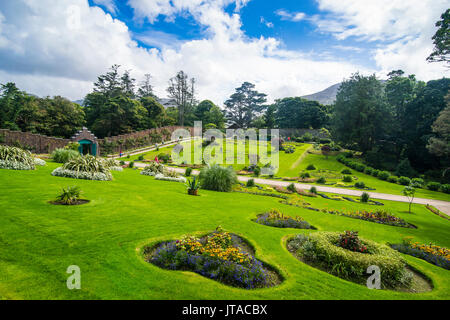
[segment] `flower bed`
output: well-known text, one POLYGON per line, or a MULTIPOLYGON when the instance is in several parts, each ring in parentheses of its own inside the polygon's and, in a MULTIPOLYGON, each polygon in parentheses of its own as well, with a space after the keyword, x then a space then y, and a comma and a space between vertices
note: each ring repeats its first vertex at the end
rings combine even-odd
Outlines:
POLYGON ((54 176, 62 177, 79 179, 90 180, 108 181, 112 180, 112 176, 110 172, 103 173, 99 172, 89 172, 81 171, 67 170, 62 167, 59 167, 54 170, 50 173, 54 176))
POLYGON ((46 161, 42 159, 38 158, 34 158, 34 161, 35 165, 40 166, 46 166, 46 161))
POLYGON ((181 176, 176 177, 168 176, 167 176, 163 174, 159 173, 155 175, 155 179, 158 180, 168 181, 179 182, 186 183, 186 178, 181 176))
POLYGON ((35 170, 35 161, 30 152, 26 150, 23 150, 19 148, 0 145, 0 168, 4 169, 17 170, 35 170))
POLYGON ((421 259, 445 269, 450 270, 450 249, 431 244, 427 245, 416 242, 405 241, 401 244, 392 244, 391 247, 398 251, 415 257, 421 259))
POLYGON ((381 276, 381 288, 409 287, 412 279, 412 274, 406 270, 406 263, 399 253, 385 245, 364 239, 359 239, 362 245, 366 248, 367 252, 363 253, 347 249, 340 246, 341 234, 333 232, 318 232, 307 235, 298 235, 288 241, 287 246, 288 250, 294 255, 303 261, 336 276, 361 284, 365 284, 367 280, 367 270, 369 266, 375 265, 380 268, 381 276))
POLYGON ((271 209, 270 211, 262 214, 258 215, 255 221, 257 223, 269 226, 281 228, 288 228, 309 229, 316 229, 307 222, 302 218, 298 216, 293 217, 285 215, 277 209, 271 209))
POLYGON ((282 280, 277 273, 270 269, 263 263, 255 258, 252 250, 240 237, 223 231, 218 228, 216 231, 199 238, 188 236, 178 240, 160 243, 155 247, 148 247, 144 248, 144 256, 147 261, 156 265, 162 268, 173 270, 186 270, 195 272, 201 275, 228 285, 249 289, 269 287, 279 284, 282 280))
POLYGON ((108 167, 104 163, 104 161, 90 155, 80 156, 72 159, 67 162, 61 167, 59 167, 52 171, 51 175, 55 176, 71 178, 79 179, 107 181, 112 180, 112 176, 108 167))

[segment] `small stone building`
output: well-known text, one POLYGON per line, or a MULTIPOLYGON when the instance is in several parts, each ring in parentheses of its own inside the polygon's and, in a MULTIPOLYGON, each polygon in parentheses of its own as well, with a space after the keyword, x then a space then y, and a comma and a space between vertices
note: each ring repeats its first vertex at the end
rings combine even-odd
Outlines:
POLYGON ((80 154, 84 155, 89 154, 95 156, 100 156, 100 150, 98 140, 96 136, 90 131, 85 127, 83 127, 79 132, 74 135, 71 139, 73 142, 78 142, 79 146, 78 151, 79 149, 80 154))

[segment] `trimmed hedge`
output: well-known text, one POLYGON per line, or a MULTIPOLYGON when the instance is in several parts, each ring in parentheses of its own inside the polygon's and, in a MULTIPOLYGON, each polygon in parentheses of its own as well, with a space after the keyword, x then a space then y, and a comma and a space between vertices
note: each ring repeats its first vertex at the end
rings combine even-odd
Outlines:
POLYGON ((369 253, 363 253, 351 251, 338 246, 340 234, 336 232, 319 232, 307 235, 299 234, 288 242, 288 249, 297 256, 314 265, 324 269, 330 274, 362 284, 365 284, 367 280, 367 270, 369 266, 375 265, 380 268, 381 276, 381 284, 382 288, 394 288, 400 286, 406 286, 410 285, 412 278, 412 274, 405 269, 406 263, 399 253, 386 245, 380 244, 370 240, 360 239, 367 248, 369 253))

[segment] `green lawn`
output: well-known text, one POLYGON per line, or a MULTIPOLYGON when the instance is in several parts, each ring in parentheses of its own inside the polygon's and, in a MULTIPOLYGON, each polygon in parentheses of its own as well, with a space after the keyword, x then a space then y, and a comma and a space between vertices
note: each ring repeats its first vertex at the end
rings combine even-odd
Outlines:
MULTIPOLYGON (((410 256, 404 256, 409 263, 432 279, 435 288, 432 292, 418 294, 373 290, 335 277, 304 264, 292 256, 284 246, 286 237, 301 232, 316 232, 303 230, 271 228, 250 221, 259 213, 271 208, 278 208, 288 215, 300 215, 320 230, 333 231, 358 230, 362 237, 383 243, 400 241, 404 236, 413 236, 415 240, 426 243, 430 241, 442 246, 450 247, 450 222, 430 212, 422 206, 413 204, 413 214, 406 213, 408 204, 384 201, 387 210, 419 227, 415 229, 387 226, 365 221, 316 212, 280 204, 276 198, 236 193, 222 193, 200 190, 200 197, 187 196, 184 184, 155 180, 151 177, 140 175, 138 170, 127 169, 123 172, 113 172, 115 180, 108 182, 77 180, 50 176, 50 172, 59 165, 51 163, 34 171, 0 170, 0 299, 450 299, 450 272, 410 256), (257 257, 277 268, 286 279, 282 284, 274 288, 247 290, 229 287, 191 272, 163 270, 142 260, 139 249, 144 245, 162 239, 173 239, 188 233, 212 231, 218 225, 247 239, 255 246, 257 257), (79 185, 91 203, 74 207, 55 206, 46 202, 54 198, 61 188, 69 185, 79 185), (68 265, 78 265, 81 269, 81 290, 67 290, 66 285, 68 265)), ((314 206, 341 209, 374 208, 373 206, 313 198, 304 198, 314 206)))

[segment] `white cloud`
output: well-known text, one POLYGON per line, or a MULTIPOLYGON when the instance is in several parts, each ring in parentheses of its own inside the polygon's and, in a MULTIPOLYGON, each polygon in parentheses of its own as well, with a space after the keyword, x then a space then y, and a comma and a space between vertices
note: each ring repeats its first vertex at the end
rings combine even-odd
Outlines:
POLYGON ((296 22, 300 21, 306 18, 306 14, 302 12, 290 12, 286 10, 282 9, 280 9, 274 12, 281 17, 281 20, 287 20, 291 21, 296 22))
POLYGON ((108 11, 114 14, 116 14, 117 10, 117 6, 115 5, 114 0, 93 0, 94 3, 98 5, 104 6, 108 11))
MULTIPOLYGON (((244 81, 256 83, 257 89, 268 94, 270 99, 308 94, 338 82, 358 70, 369 71, 346 62, 317 59, 298 52, 281 49, 279 41, 273 38, 248 38, 242 33, 240 16, 236 13, 229 14, 224 11, 224 7, 235 2, 230 0, 215 1, 179 0, 132 1, 136 14, 153 21, 160 17, 155 12, 174 16, 177 12, 192 15, 197 22, 207 29, 205 39, 180 42, 174 47, 164 45, 164 34, 150 33, 141 35, 148 42, 159 42, 161 48, 148 50, 138 46, 126 25, 108 14, 98 7, 89 7, 87 0, 71 0, 63 1, 42 0, 38 2, 20 0, 0 3, 0 12, 3 17, 0 21, 0 82, 12 81, 17 83, 20 88, 39 95, 51 95, 60 94, 72 99, 80 99, 91 89, 93 81, 115 63, 122 65, 124 69, 132 69, 132 75, 139 80, 146 73, 152 73, 156 94, 165 97, 168 79, 181 69, 197 79, 199 99, 209 98, 220 104, 244 81), (147 5, 154 4, 149 12, 147 5)), ((247 1, 238 1, 237 10, 247 1)), ((166 44, 172 40, 166 37, 166 44)))
POLYGON ((333 34, 339 41, 353 36, 360 41, 375 41, 379 43, 378 48, 373 53, 374 60, 379 68, 379 74, 385 74, 394 69, 402 69, 406 72, 416 74, 420 79, 427 80, 442 77, 444 73, 449 71, 441 64, 430 64, 426 62, 427 56, 432 52, 433 46, 431 38, 436 30, 435 23, 443 12, 448 8, 448 0, 367 0, 363 1, 355 0, 317 0, 319 4, 319 9, 327 13, 311 17, 311 21, 316 24, 319 30, 333 34))
POLYGON ((264 24, 265 25, 267 26, 265 27, 272 28, 274 27, 274 24, 273 23, 266 20, 265 19, 262 15, 260 18, 260 23, 264 24))

